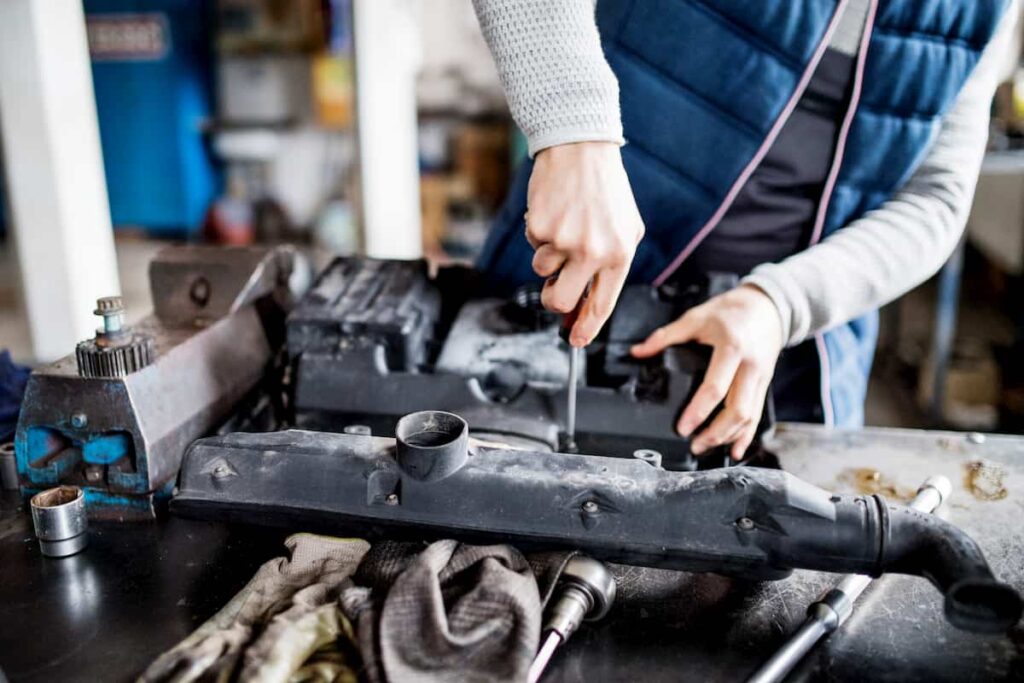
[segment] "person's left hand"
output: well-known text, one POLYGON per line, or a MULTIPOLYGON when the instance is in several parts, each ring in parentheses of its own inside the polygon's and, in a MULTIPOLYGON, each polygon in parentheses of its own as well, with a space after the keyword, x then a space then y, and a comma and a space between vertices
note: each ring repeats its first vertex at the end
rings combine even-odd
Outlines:
POLYGON ((725 407, 708 426, 691 441, 691 451, 698 456, 714 446, 732 443, 731 456, 739 461, 754 438, 776 363, 783 346, 781 323, 776 307, 764 292, 752 285, 742 285, 689 310, 677 320, 655 331, 643 342, 632 347, 632 356, 643 358, 653 356, 669 346, 693 341, 714 347, 704 380, 681 416, 676 428, 682 436, 689 437, 724 399, 725 407))

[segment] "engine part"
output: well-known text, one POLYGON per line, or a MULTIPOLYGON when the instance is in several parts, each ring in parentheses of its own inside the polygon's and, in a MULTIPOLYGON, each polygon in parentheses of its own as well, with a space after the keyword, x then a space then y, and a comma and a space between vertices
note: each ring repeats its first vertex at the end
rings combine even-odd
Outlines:
POLYGON ((99 378, 112 378, 123 377, 147 367, 152 361, 155 352, 152 337, 144 333, 134 334, 131 329, 124 326, 124 310, 121 297, 105 297, 98 300, 94 314, 102 316, 104 325, 98 330, 94 339, 81 342, 77 345, 75 352, 79 373, 82 377, 99 378))
POLYGON ((88 539, 84 492, 81 488, 74 486, 59 486, 36 494, 30 499, 30 504, 35 533, 39 541, 40 549, 43 555, 56 558, 69 556, 78 553, 86 547, 88 539))
POLYGON ((456 415, 440 411, 423 411, 403 417, 396 426, 396 455, 399 466, 405 474, 419 481, 436 481, 453 473, 463 466, 468 456, 468 426, 462 418, 456 415))
POLYGON ((535 683, 541 677, 556 649, 568 640, 584 620, 593 621, 602 619, 609 611, 616 595, 616 585, 614 577, 602 563, 585 556, 577 555, 569 560, 560 578, 559 594, 555 598, 544 626, 545 635, 540 648, 528 672, 528 683, 535 683))
MULTIPOLYGON (((579 384, 567 382, 572 356, 568 344, 559 336, 560 318, 540 309, 538 288, 522 288, 508 298, 486 288, 475 272, 462 268, 442 268, 432 280, 423 262, 343 258, 330 263, 288 319, 288 351, 293 363, 295 426, 333 432, 353 423, 367 424, 375 434, 391 435, 396 421, 404 414, 433 409, 457 413, 468 422, 473 433, 501 434, 538 441, 553 450, 566 450, 565 432, 575 412, 575 441, 581 452, 612 456, 633 452, 638 441, 662 453, 666 469, 691 470, 699 465, 689 452, 689 442, 674 432, 679 412, 700 383, 709 358, 707 347, 673 347, 654 359, 640 360, 631 357, 630 346, 709 296, 736 283, 722 276, 687 289, 627 286, 603 335, 586 349, 576 351, 579 384), (570 386, 576 386, 577 402, 572 404, 570 386)), ((726 449, 699 459, 701 467, 729 464, 726 449)), ((770 404, 759 427, 759 435, 771 425, 770 404)))
POLYGON ((889 504, 879 496, 833 495, 781 471, 741 467, 692 472, 666 471, 644 460, 473 446, 461 468, 437 480, 417 480, 399 467, 394 439, 293 430, 266 434, 235 434, 198 440, 187 453, 172 511, 189 515, 323 525, 368 536, 454 537, 469 542, 510 543, 524 550, 574 548, 604 561, 691 571, 708 571, 762 579, 781 579, 795 568, 877 575, 892 571, 926 577, 945 594, 945 615, 956 627, 980 631, 1003 630, 1021 618, 1021 599, 1013 588, 995 580, 978 545, 953 524, 909 508, 889 504))
POLYGON ((100 301, 96 312, 104 317, 104 325, 95 339, 80 343, 75 354, 35 370, 29 379, 15 437, 18 475, 24 495, 64 484, 82 487, 89 516, 123 519, 152 517, 158 502, 169 498, 185 448, 196 438, 211 433, 262 380, 284 339, 284 318, 291 302, 288 281, 295 252, 289 248, 245 248, 179 247, 162 250, 151 263, 149 273, 155 313, 129 328, 123 325, 123 308, 117 296, 100 301))
MULTIPOLYGON (((853 612, 854 603, 872 581, 871 577, 859 573, 846 576, 820 600, 808 607, 806 620, 790 639, 749 679, 748 683, 774 683, 784 679, 817 642, 839 628, 853 612)), ((948 479, 942 476, 934 476, 925 481, 909 505, 912 509, 925 513, 932 513, 948 498, 952 490, 952 486, 948 479)))

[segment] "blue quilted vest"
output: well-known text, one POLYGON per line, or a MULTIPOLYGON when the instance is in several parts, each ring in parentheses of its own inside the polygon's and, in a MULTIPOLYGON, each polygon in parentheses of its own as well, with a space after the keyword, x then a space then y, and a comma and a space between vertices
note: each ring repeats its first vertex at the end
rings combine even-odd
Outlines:
MULTIPOLYGON (((599 0, 597 17, 606 56, 618 79, 626 145, 622 157, 647 231, 632 266, 631 280, 661 284, 716 225, 791 113, 828 43, 842 0, 599 0)), ((883 203, 909 178, 924 156, 941 121, 993 35, 1007 0, 873 0, 858 60, 850 105, 845 117, 813 231, 813 244, 883 203)), ((855 427, 863 422, 863 405, 877 334, 877 312, 815 336, 821 364, 821 407, 825 423, 855 427)), ((520 169, 478 263, 497 283, 509 286, 537 280, 531 269, 532 250, 523 236, 526 189, 532 165, 528 160, 520 169)))

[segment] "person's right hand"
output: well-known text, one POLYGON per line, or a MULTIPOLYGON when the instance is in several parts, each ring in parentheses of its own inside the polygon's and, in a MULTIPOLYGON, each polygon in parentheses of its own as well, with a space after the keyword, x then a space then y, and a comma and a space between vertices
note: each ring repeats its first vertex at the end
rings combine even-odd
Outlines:
POLYGON ((623 166, 619 146, 605 142, 581 142, 550 147, 537 153, 528 189, 526 237, 535 250, 532 269, 542 277, 549 278, 542 291, 542 304, 551 311, 567 314, 575 310, 590 283, 590 288, 568 339, 576 347, 586 346, 595 338, 611 314, 626 279, 637 246, 644 234, 644 226, 623 166))

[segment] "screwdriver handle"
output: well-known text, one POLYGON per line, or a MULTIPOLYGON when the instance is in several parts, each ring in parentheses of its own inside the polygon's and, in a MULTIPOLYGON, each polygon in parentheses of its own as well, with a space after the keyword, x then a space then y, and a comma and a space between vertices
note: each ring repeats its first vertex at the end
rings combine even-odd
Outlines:
POLYGON ((584 300, 586 295, 584 295, 573 310, 562 317, 559 333, 560 337, 568 343, 571 332, 580 314, 584 300))
MULTIPOLYGON (((588 282, 581 296, 573 310, 563 316, 559 334, 561 338, 567 342, 569 341, 571 331, 575 324, 580 314, 583 305, 590 291, 591 283, 588 282)), ((561 269, 548 278, 547 282, 550 283, 557 281, 561 273, 561 269)))

